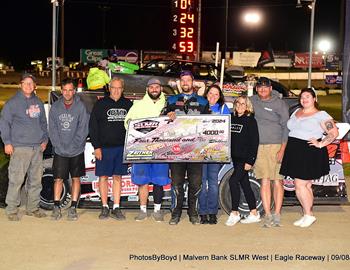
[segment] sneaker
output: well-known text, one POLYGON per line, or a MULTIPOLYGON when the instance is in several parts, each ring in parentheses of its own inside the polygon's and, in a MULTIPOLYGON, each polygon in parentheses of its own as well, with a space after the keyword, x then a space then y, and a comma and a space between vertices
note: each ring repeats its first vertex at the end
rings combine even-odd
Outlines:
POLYGON ((260 222, 261 218, 260 220, 260 215, 258 212, 257 215, 249 214, 245 219, 241 219, 240 222, 244 224, 247 224, 260 222))
POLYGON ((303 223, 305 216, 303 216, 292 224, 295 226, 299 226, 303 223))
POLYGON ((78 218, 77 211, 75 207, 70 207, 68 210, 67 215, 67 219, 70 221, 74 221, 78 220, 78 218))
POLYGON ((46 217, 46 215, 42 210, 38 209, 32 212, 28 211, 26 211, 26 215, 31 216, 33 216, 37 218, 42 218, 46 217))
POLYGON ((209 222, 208 220, 209 224, 213 225, 217 224, 217 218, 216 214, 209 214, 209 222))
POLYGON ((304 214, 304 219, 302 223, 301 222, 300 227, 305 228, 310 226, 316 221, 316 217, 315 216, 305 215, 304 214))
POLYGON ((180 216, 174 215, 172 215, 170 221, 169 220, 169 225, 177 225, 180 221, 180 216))
POLYGON ((273 219, 271 214, 267 215, 265 215, 265 218, 264 216, 262 227, 266 228, 270 228, 273 222, 273 219))
POLYGON ((107 219, 109 216, 109 208, 107 207, 102 207, 101 210, 101 214, 100 212, 99 219, 103 220, 101 219, 107 219))
POLYGON ((272 222, 272 226, 276 227, 280 227, 282 226, 281 223, 281 215, 279 214, 273 214, 272 216, 273 220, 272 222))
POLYGON ((58 206, 54 206, 51 216, 52 220, 58 220, 62 217, 61 210, 58 206))
POLYGON ((12 213, 7 215, 9 221, 19 221, 20 220, 18 214, 16 213, 12 213))
POLYGON ((118 220, 125 220, 126 218, 124 214, 122 213, 121 209, 117 207, 118 208, 116 208, 111 211, 111 215, 110 216, 115 219, 118 220))
POLYGON ((152 214, 153 219, 157 222, 163 222, 164 220, 164 216, 161 210, 157 211, 154 211, 152 214))
POLYGON ((233 226, 240 221, 241 218, 240 215, 236 215, 232 213, 231 213, 228 218, 225 224, 227 226, 233 226))
POLYGON ((140 210, 139 213, 135 218, 136 221, 142 221, 146 220, 148 216, 147 217, 147 212, 140 210))
POLYGON ((198 215, 192 215, 194 216, 189 216, 189 220, 193 225, 197 225, 201 223, 200 222, 198 215))
POLYGON ((200 224, 209 224, 208 216, 206 215, 200 215, 200 224))

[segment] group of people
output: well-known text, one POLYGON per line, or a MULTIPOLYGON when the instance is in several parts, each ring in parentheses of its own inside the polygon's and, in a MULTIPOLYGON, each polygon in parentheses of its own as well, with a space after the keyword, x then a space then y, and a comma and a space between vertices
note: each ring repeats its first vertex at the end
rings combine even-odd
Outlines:
MULTIPOLYGON (((289 117, 288 105, 272 90, 271 81, 267 78, 261 77, 256 84, 257 94, 251 98, 241 96, 235 99, 232 114, 225 103, 223 92, 218 85, 211 85, 201 97, 193 89, 193 74, 188 71, 183 71, 180 76, 181 94, 170 96, 166 99, 161 82, 155 78, 148 80, 145 97, 133 103, 123 95, 124 81, 119 78, 112 78, 109 84, 109 94, 96 102, 90 116, 81 100, 75 93, 75 85, 71 79, 64 79, 61 86, 62 96, 53 104, 49 113, 49 126, 48 130, 43 104, 35 94, 36 80, 32 74, 24 74, 21 79, 21 89, 5 105, 1 113, 0 126, 1 136, 5 146, 5 153, 10 155, 9 174, 9 185, 6 200, 7 206, 6 211, 9 221, 19 221, 18 208, 20 201, 20 190, 26 178, 26 188, 28 196, 26 203, 26 214, 40 218, 47 216, 39 207, 41 184, 43 152, 50 138, 54 151, 53 168, 54 180, 54 207, 50 218, 57 220, 62 218, 60 203, 63 181, 71 176, 72 182, 72 203, 67 212, 67 220, 78 220, 78 215, 76 209, 80 191, 80 177, 85 176, 84 151, 86 138, 89 134, 93 146, 96 163, 95 173, 99 178, 99 189, 102 203, 100 219, 111 217, 123 221, 125 216, 120 207, 121 187, 121 177, 127 174, 127 164, 123 164, 123 151, 126 131, 130 120, 165 115, 173 120, 180 115, 219 114, 231 114, 231 154, 234 170, 229 182, 232 204, 232 210, 225 224, 231 227, 238 222, 245 223, 260 222, 261 218, 256 206, 256 199, 250 185, 248 173, 253 167, 257 179, 261 179, 261 197, 265 214, 263 227, 281 226, 281 211, 284 193, 282 175, 295 178, 296 194, 302 206, 303 216, 293 224, 302 227, 309 227, 316 219, 312 213, 313 197, 311 180, 321 177, 329 172, 328 156, 326 146, 337 137, 338 132, 333 120, 326 112, 318 110, 316 93, 310 88, 303 89, 299 97, 301 106, 289 117), (251 213, 243 219, 239 212, 240 191, 242 189, 251 213), (108 180, 112 177, 113 206, 111 211, 108 204, 108 180), (273 214, 271 209, 273 196, 273 214)), ((139 189, 140 211, 134 220, 142 221, 148 218, 147 207, 149 191, 149 184, 153 184, 154 209, 151 217, 158 222, 165 221, 161 206, 164 186, 171 183, 174 203, 169 224, 177 225, 181 219, 184 196, 184 183, 187 175, 188 187, 188 208, 187 213, 192 224, 217 224, 218 204, 218 174, 222 165, 217 163, 140 163, 132 165, 131 180, 139 189)))

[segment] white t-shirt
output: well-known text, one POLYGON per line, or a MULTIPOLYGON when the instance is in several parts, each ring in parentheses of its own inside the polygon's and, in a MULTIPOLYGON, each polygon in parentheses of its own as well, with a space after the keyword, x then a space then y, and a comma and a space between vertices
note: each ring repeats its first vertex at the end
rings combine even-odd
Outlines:
POLYGON ((332 118, 328 113, 324 111, 320 111, 310 116, 297 118, 295 115, 298 110, 296 110, 291 116, 287 123, 287 126, 290 131, 288 136, 304 140, 310 140, 312 137, 317 139, 322 138, 324 131, 321 126, 321 123, 332 118))

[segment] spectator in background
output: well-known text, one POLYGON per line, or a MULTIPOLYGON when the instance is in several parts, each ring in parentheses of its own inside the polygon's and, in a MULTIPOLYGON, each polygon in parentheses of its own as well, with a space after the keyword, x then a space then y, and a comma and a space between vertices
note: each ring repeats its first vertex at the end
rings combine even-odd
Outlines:
POLYGON ((110 78, 105 71, 101 69, 96 65, 90 69, 86 80, 87 84, 88 90, 100 91, 104 91, 106 96, 107 95, 108 89, 108 84, 111 80, 110 78))

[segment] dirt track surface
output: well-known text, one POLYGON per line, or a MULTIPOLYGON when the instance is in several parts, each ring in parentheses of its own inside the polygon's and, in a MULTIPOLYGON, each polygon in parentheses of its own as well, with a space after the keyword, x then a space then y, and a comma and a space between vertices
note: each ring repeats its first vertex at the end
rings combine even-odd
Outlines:
MULTIPOLYGON (((260 224, 238 224, 233 227, 224 226, 227 216, 221 214, 218 225, 202 225, 194 226, 188 222, 187 216, 183 212, 183 218, 177 226, 170 226, 167 222, 161 223, 156 223, 150 218, 143 222, 133 221, 138 211, 132 210, 126 211, 127 220, 122 222, 111 219, 100 221, 97 217, 100 211, 94 210, 77 209, 80 216, 79 221, 73 222, 66 221, 64 211, 64 218, 56 223, 49 218, 39 219, 23 215, 25 210, 21 210, 22 217, 20 222, 8 222, 4 210, 0 208, 0 248, 1 252, 0 263, 0 269, 34 269, 38 270, 45 269, 79 270, 112 269, 239 269, 349 269, 350 261, 350 205, 341 206, 317 206, 314 212, 318 219, 312 227, 305 229, 294 227, 291 223, 299 217, 299 207, 285 207, 282 221, 284 226, 280 228, 261 229, 260 224), (156 261, 145 258, 154 254, 158 256, 165 255, 177 259, 172 261, 156 261), (325 261, 301 260, 302 256, 325 256, 325 261), (291 260, 286 262, 276 260, 276 256, 289 256, 291 260), (193 255, 202 257, 206 260, 185 260, 193 255), (267 260, 254 260, 253 255, 266 256, 267 260), (222 260, 213 260, 212 255, 223 255, 222 260), (337 253, 346 255, 340 260, 334 260, 337 253), (131 255, 137 255, 136 259, 131 259, 131 255), (238 260, 246 255, 246 260, 238 260), (205 256, 209 257, 208 261, 205 256)), ((165 217, 168 222, 170 216, 169 212, 165 217)))

